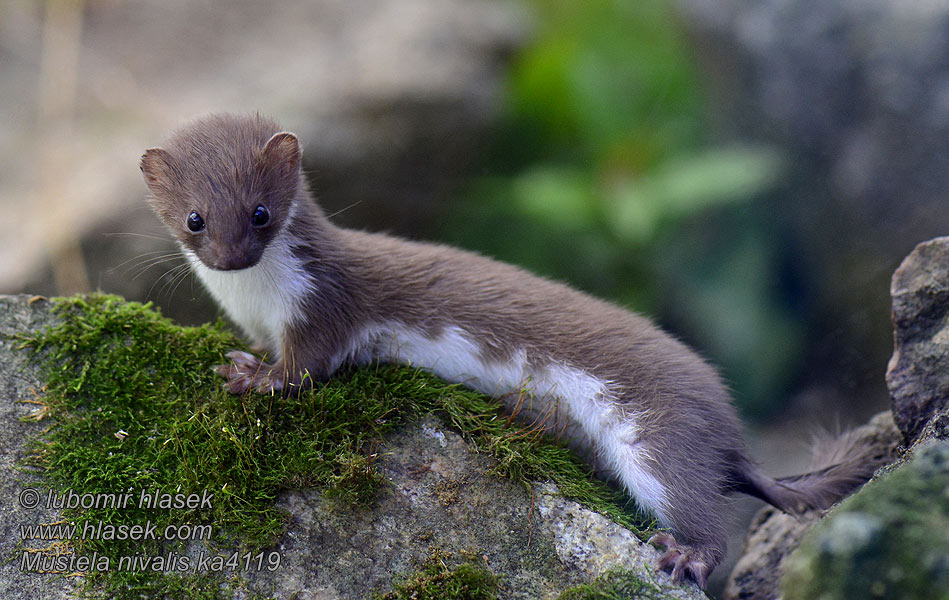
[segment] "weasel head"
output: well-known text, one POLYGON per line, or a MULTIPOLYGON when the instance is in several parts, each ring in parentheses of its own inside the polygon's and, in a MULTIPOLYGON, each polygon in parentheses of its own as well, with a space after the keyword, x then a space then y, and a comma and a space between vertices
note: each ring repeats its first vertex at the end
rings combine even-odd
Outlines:
POLYGON ((149 203, 183 248, 191 252, 208 268, 223 271, 241 270, 256 265, 266 249, 290 219, 298 194, 305 189, 300 163, 302 153, 296 135, 281 130, 273 121, 257 116, 211 115, 188 125, 171 136, 163 148, 149 148, 142 157, 140 166, 150 194, 149 203))

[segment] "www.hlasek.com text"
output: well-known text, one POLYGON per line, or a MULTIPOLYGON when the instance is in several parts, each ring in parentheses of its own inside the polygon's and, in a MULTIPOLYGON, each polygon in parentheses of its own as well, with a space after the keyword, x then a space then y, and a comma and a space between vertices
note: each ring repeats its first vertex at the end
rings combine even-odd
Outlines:
POLYGON ((20 525, 21 540, 75 540, 136 541, 159 540, 169 541, 174 540, 210 540, 212 536, 212 525, 171 524, 158 531, 158 527, 149 520, 144 524, 129 525, 125 524, 115 525, 101 521, 83 521, 79 523, 60 522, 29 525, 20 525))

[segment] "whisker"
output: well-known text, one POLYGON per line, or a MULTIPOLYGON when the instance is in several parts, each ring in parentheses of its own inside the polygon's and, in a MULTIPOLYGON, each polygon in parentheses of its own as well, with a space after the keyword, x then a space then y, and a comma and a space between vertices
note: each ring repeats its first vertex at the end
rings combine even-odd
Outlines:
POLYGON ((179 282, 182 281, 185 274, 181 272, 177 272, 172 278, 168 279, 159 291, 157 295, 158 298, 163 298, 169 303, 173 297, 174 293, 177 288, 179 282))
POLYGON ((124 236, 141 237, 170 243, 174 240, 168 236, 164 236, 148 234, 131 232, 106 232, 101 235, 110 236, 124 236))
MULTIPOLYGON (((157 257, 146 261, 140 265, 138 271, 133 275, 132 280, 136 279, 155 266, 176 260, 181 256, 177 254, 169 255, 162 257, 157 257)), ((131 267, 127 270, 130 271, 135 267, 131 267)))
MULTIPOLYGON (((171 275, 171 282, 179 274, 181 270, 187 267, 186 263, 181 265, 178 265, 168 270, 155 280, 149 289, 146 295, 146 298, 151 298, 152 292, 157 284, 171 275)), ((163 285, 162 290, 166 287, 163 285)), ((166 280, 166 285, 169 280, 166 280)))
MULTIPOLYGON (((173 255, 163 250, 158 250, 143 253, 128 259, 118 264, 108 268, 107 272, 113 272, 125 265, 134 261, 138 261, 141 259, 150 260, 157 257, 153 255, 161 255, 161 257, 171 256, 173 255)), ((129 268, 129 270, 138 266, 137 264, 129 268)))
POLYGON ((362 200, 357 200, 351 204, 327 216, 328 219, 331 219, 336 216, 356 206, 362 202, 362 200))
POLYGON ((177 270, 173 279, 173 288, 177 288, 177 287, 188 275, 192 273, 191 268, 187 265, 183 265, 177 270))
POLYGON ((192 272, 190 268, 185 268, 187 269, 183 269, 177 277, 177 281, 170 291, 168 297, 169 301, 173 297, 180 285, 186 281, 188 277, 192 272))

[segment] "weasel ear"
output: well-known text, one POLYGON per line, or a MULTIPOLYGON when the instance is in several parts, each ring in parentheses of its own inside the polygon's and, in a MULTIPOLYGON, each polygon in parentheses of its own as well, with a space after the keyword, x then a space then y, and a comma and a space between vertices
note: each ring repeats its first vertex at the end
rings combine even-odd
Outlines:
POLYGON ((273 135, 266 143, 261 153, 261 163, 268 168, 274 169, 282 177, 289 177, 295 175, 299 170, 302 153, 298 139, 292 132, 281 132, 273 135))
POLYGON ((167 190, 170 186, 170 182, 175 178, 176 168, 175 161, 168 152, 160 148, 152 148, 145 151, 141 159, 140 167, 147 185, 152 192, 156 193, 160 190, 167 190))

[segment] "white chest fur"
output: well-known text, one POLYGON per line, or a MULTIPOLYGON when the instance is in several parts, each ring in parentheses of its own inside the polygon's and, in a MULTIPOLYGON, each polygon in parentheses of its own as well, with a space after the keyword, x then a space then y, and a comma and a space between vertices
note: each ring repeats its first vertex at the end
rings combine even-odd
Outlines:
POLYGON ((260 260, 255 266, 237 271, 221 271, 209 269, 191 251, 183 250, 196 274, 210 293, 233 321, 243 329, 254 345, 266 347, 269 352, 268 361, 281 360, 284 331, 287 325, 300 318, 303 313, 301 304, 314 287, 314 282, 304 269, 298 258, 292 253, 288 244, 278 237, 267 247, 260 260))

